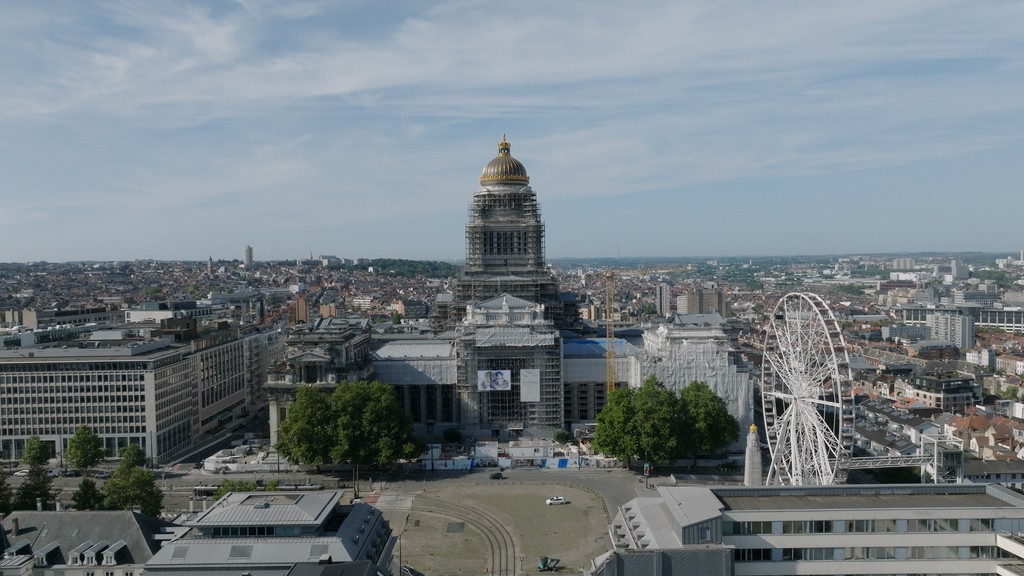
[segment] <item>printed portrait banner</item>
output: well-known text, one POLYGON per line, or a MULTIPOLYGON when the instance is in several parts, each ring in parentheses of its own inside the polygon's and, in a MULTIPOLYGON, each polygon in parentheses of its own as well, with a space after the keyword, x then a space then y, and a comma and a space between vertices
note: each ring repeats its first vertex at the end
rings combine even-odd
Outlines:
POLYGON ((478 391, 506 391, 511 390, 511 370, 482 370, 478 372, 478 391))

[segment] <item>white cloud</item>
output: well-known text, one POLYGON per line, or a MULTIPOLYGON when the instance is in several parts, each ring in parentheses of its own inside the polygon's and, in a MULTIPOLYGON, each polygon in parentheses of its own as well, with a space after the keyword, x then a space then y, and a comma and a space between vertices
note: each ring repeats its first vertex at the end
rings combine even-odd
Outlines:
POLYGON ((456 1, 433 4, 240 1, 236 4, 122 2, 0 7, 0 67, 11 72, 0 88, 0 129, 9 135, 3 149, 34 155, 31 163, 0 160, 0 186, 31 181, 36 189, 18 202, 22 210, 60 220, 60 207, 112 202, 141 217, 173 199, 181 205, 219 214, 248 196, 257 200, 245 208, 250 221, 277 198, 288 198, 287 214, 299 219, 312 206, 325 205, 339 224, 407 221, 464 212, 478 173, 501 133, 508 132, 516 155, 525 161, 543 200, 558 202, 644 194, 718 182, 762 182, 779 178, 872 170, 1019 146, 1024 122, 1024 57, 1018 29, 1024 5, 911 2, 803 3, 646 2, 633 5, 568 1, 503 3, 456 1))

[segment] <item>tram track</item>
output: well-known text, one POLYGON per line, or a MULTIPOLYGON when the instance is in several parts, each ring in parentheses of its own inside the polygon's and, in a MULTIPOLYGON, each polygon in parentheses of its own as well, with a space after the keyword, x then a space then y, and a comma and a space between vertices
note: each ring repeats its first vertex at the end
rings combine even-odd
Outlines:
POLYGON ((489 573, 495 576, 516 576, 516 560, 519 548, 512 533, 508 529, 503 521, 494 514, 480 508, 461 505, 441 498, 420 494, 411 507, 415 511, 450 518, 465 522, 480 531, 486 541, 489 552, 489 573))

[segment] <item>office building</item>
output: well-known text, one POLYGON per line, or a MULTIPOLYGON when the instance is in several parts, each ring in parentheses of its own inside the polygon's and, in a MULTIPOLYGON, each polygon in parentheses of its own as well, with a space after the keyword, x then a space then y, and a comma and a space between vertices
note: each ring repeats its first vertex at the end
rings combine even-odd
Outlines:
POLYGON ((245 245, 243 251, 243 264, 246 269, 251 269, 253 264, 253 249, 250 245, 245 245))
POLYGON ((644 573, 681 575, 694 573, 690 563, 676 563, 666 570, 650 571, 651 563, 668 552, 690 552, 695 560, 702 557, 695 553, 717 549, 731 553, 733 562, 728 565, 709 565, 700 572, 704 576, 819 574, 853 575, 866 574, 1018 574, 1024 554, 1024 541, 1018 536, 1024 527, 1024 497, 1006 487, 992 484, 928 484, 924 485, 854 485, 799 487, 721 487, 675 486, 658 487, 656 495, 635 498, 616 511, 610 530, 615 551, 593 561, 592 575, 605 576, 644 573), (623 570, 622 562, 631 562, 633 570, 623 570))
POLYGON ((119 450, 132 443, 141 446, 152 464, 167 463, 194 450, 206 436, 247 416, 258 408, 262 387, 278 338, 276 329, 240 328, 223 325, 199 334, 193 318, 169 319, 145 336, 138 330, 96 331, 85 339, 0 350, 0 449, 6 458, 21 458, 27 438, 37 436, 53 448, 52 453, 61 457, 70 438, 80 426, 89 426, 102 440, 108 456, 116 456, 119 450))

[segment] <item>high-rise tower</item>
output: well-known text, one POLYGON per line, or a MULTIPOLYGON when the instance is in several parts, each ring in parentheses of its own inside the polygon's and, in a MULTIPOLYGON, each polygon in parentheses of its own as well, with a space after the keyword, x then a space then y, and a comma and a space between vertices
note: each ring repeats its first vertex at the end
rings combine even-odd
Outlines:
POLYGON ((480 187, 471 201, 466 232, 466 265, 452 293, 440 295, 435 305, 434 325, 437 330, 451 329, 464 318, 467 305, 507 294, 544 306, 546 318, 552 320, 560 327, 572 327, 579 321, 575 298, 561 298, 557 281, 545 265, 545 230, 536 196, 529 184, 529 178, 523 164, 511 155, 511 147, 504 135, 498 146, 498 155, 485 165, 480 178, 480 187))
POLYGON ((250 245, 245 245, 243 252, 243 264, 246 269, 251 269, 253 262, 253 249, 250 245))

